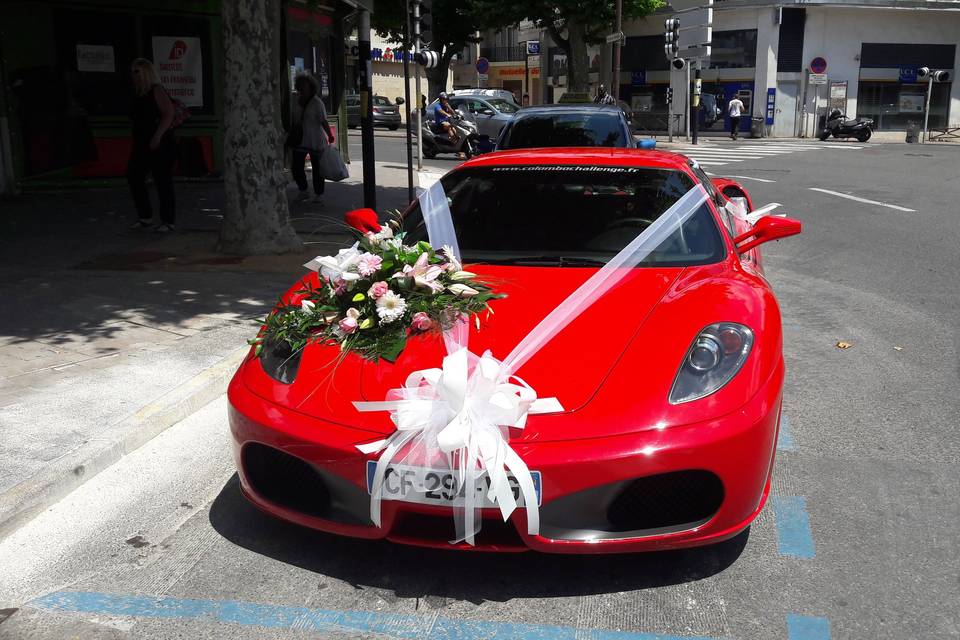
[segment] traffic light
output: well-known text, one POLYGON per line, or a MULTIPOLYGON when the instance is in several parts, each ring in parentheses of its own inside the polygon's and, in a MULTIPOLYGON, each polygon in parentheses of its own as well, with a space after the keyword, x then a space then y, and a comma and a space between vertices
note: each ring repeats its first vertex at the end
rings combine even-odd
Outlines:
POLYGON ((438 67, 440 55, 435 51, 427 50, 418 53, 415 57, 415 62, 420 65, 426 68, 433 68, 438 67))
POLYGON ((671 65, 674 70, 681 71, 685 69, 687 64, 686 60, 682 58, 677 57, 671 61, 671 65))
POLYGON ((665 53, 668 58, 675 58, 679 50, 679 36, 680 22, 678 18, 665 19, 665 53))
POLYGON ((672 104, 673 100, 673 91, 672 87, 667 87, 666 92, 666 102, 668 105, 672 104))
POLYGON ((425 48, 429 46, 433 39, 432 29, 433 25, 433 18, 431 10, 432 0, 420 0, 420 30, 420 49, 425 48))
POLYGON ((950 72, 946 70, 941 70, 931 69, 927 67, 921 67, 917 69, 917 75, 916 73, 917 80, 927 80, 931 79, 935 82, 948 82, 950 79, 950 72))

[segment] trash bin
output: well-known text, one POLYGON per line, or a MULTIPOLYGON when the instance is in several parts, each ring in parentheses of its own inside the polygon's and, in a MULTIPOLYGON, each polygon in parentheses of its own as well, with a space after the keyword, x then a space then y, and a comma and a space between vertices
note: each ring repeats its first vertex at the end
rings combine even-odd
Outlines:
POLYGON ((908 121, 906 131, 906 143, 919 143, 919 127, 917 123, 913 121, 908 121))
POLYGON ((751 117, 751 130, 750 128, 751 138, 760 138, 765 137, 765 121, 763 117, 751 117))

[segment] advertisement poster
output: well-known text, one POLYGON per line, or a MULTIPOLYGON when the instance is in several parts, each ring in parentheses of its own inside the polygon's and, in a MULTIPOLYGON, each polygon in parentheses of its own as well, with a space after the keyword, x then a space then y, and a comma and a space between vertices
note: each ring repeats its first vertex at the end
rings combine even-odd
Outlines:
POLYGON ((201 43, 199 38, 183 37, 153 36, 152 43, 154 65, 161 83, 172 97, 179 100, 188 107, 202 107, 203 103, 201 43))
POLYGON ((92 45, 76 44, 77 58, 77 70, 81 72, 99 72, 112 73, 116 71, 115 67, 114 48, 110 45, 92 45))

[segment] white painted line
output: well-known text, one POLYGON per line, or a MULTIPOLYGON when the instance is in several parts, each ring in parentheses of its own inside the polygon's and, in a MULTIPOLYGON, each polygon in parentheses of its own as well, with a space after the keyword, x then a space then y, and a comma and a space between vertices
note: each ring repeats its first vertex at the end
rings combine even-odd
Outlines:
POLYGON ((835 144, 824 144, 821 148, 852 150, 858 150, 866 148, 859 146, 854 146, 835 144))
POLYGON ((863 203, 880 206, 906 212, 916 212, 916 210, 872 200, 867 199, 839 192, 818 188, 808 188, 811 190, 832 195, 839 197, 848 199, 863 203))
POLYGON ((713 161, 703 162, 697 161, 697 164, 701 166, 719 166, 729 164, 726 162, 717 162, 713 161))
POLYGON ((701 153, 706 154, 736 156, 754 156, 761 157, 773 155, 782 155, 784 152, 777 152, 773 153, 767 152, 761 152, 746 150, 720 149, 686 149, 678 151, 688 155, 701 153))
POLYGON ((777 181, 773 180, 746 176, 742 176, 730 175, 725 177, 740 179, 743 180, 751 180, 766 183, 774 183, 777 181))

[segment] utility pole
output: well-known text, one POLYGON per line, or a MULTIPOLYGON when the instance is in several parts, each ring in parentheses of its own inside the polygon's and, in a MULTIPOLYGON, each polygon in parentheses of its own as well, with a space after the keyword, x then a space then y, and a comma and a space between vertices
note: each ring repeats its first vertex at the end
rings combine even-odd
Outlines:
POLYGON ((698 144, 698 115, 700 103, 701 87, 701 65, 698 59, 696 69, 694 75, 694 82, 693 91, 691 95, 691 106, 690 110, 691 128, 691 143, 695 145, 698 144))
POLYGON ((408 183, 408 201, 412 202, 414 198, 412 159, 411 116, 409 76, 410 42, 410 0, 405 0, 405 6, 403 32, 404 48, 403 53, 404 87, 406 134, 407 173, 408 183))
MULTIPOLYGON (((415 83, 415 89, 417 104, 417 170, 421 171, 423 166, 422 159, 422 150, 423 138, 422 134, 423 120, 425 116, 424 109, 425 105, 421 105, 421 97, 422 93, 419 67, 415 67, 416 78, 415 83)), ((419 55, 421 47, 421 33, 420 10, 421 0, 412 0, 413 4, 413 32, 414 36, 413 41, 415 59, 419 60, 419 55)))
POLYGON ((924 128, 921 139, 921 143, 926 143, 928 140, 928 129, 930 106, 932 90, 932 86, 934 78, 933 74, 928 74, 928 85, 925 106, 924 128))
POLYGON ((613 66, 611 82, 611 92, 614 99, 619 102, 619 94, 621 59, 622 33, 622 0, 616 0, 615 5, 615 21, 614 34, 621 34, 621 38, 615 41, 613 47, 613 66))
POLYGON ((360 21, 358 31, 358 60, 360 67, 360 114, 363 172, 363 198, 364 206, 376 210, 376 190, 374 136, 372 113, 371 45, 370 38, 370 12, 363 9, 360 13, 360 21))

